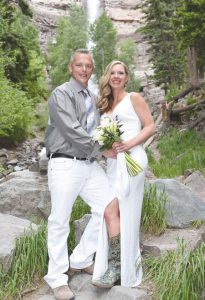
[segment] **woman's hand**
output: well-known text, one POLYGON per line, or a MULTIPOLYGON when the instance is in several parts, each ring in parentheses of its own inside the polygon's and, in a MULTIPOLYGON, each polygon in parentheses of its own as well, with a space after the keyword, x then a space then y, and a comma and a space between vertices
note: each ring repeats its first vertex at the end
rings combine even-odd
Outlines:
POLYGON ((117 153, 124 152, 129 152, 129 151, 133 146, 131 142, 131 140, 129 141, 122 141, 113 143, 112 147, 115 152, 117 153))

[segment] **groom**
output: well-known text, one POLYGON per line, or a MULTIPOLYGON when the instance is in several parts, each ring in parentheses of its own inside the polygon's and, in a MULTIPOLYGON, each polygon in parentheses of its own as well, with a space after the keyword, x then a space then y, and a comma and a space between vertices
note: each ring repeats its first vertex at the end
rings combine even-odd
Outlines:
POLYGON ((82 270, 92 273, 91 269, 93 264, 93 256, 97 246, 98 233, 101 219, 103 216, 105 205, 112 199, 107 178, 103 170, 98 164, 95 159, 99 152, 99 145, 93 142, 91 135, 93 130, 99 122, 99 114, 96 108, 96 96, 87 88, 89 80, 93 71, 93 61, 91 53, 86 49, 78 49, 72 54, 68 68, 71 74, 71 80, 54 89, 48 102, 49 112, 49 119, 45 139, 47 155, 49 157, 48 170, 48 183, 51 194, 51 213, 48 219, 48 249, 49 259, 48 272, 44 279, 53 290, 55 299, 62 300, 74 299, 74 294, 68 286, 68 276, 66 273, 70 267, 74 269, 82 270), (70 258, 70 266, 68 257, 67 240, 69 233, 69 222, 74 202, 79 194, 91 208, 92 216, 77 247, 74 250, 70 258))

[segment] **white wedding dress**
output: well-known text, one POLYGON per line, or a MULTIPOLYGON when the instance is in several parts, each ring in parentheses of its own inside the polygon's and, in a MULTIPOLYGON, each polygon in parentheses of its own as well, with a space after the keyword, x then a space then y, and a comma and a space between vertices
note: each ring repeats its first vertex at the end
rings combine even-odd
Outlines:
MULTIPOLYGON (((112 190, 119 200, 120 218, 121 242, 121 286, 134 287, 140 284, 142 280, 142 273, 141 258, 139 240, 139 235, 141 211, 144 189, 145 170, 147 167, 147 156, 141 144, 130 149, 131 155, 144 170, 134 177, 128 176, 125 163, 124 153, 119 153, 117 159, 107 159, 107 173, 112 190)), ((117 117, 121 124, 123 133, 121 137, 125 141, 130 139, 137 135, 141 130, 141 122, 134 109, 130 98, 130 94, 127 94, 119 103, 115 108, 112 113, 113 118, 117 117)), ((99 279, 105 272, 108 266, 108 236, 105 221, 103 218, 99 235, 94 269, 93 280, 99 279)))

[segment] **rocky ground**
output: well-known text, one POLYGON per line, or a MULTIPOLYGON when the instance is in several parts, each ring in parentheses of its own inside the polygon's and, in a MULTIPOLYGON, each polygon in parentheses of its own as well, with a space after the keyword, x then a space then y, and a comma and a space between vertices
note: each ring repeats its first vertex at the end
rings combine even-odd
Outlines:
MULTIPOLYGON (((76 275, 70 280, 69 284, 70 288, 74 291, 75 295, 75 300, 151 300, 151 296, 148 290, 144 290, 140 288, 132 288, 134 289, 118 286, 116 286, 110 289, 101 289, 94 287, 91 283, 91 275, 85 274, 76 275)), ((51 289, 44 283, 40 283, 37 290, 24 296, 22 300, 54 300, 53 294, 51 289)))
POLYGON ((38 155, 41 150, 43 146, 43 138, 40 136, 41 137, 31 138, 17 145, 17 146, 13 145, 9 145, 4 143, 0 141, 0 166, 2 166, 0 169, 0 181, 4 178, 9 174, 13 172, 20 171, 27 169, 33 170, 38 170, 38 155))
MULTIPOLYGON (((4 158, 8 156, 7 160, 18 160, 16 167, 20 167, 25 168, 20 171, 12 172, 1 180, 0 185, 0 210, 2 213, 0 219, 0 260, 4 270, 8 270, 15 247, 15 240, 23 234, 25 229, 29 227, 30 221, 34 215, 41 217, 47 218, 50 211, 50 197, 47 185, 47 178, 45 174, 45 167, 48 161, 44 159, 40 159, 40 164, 37 164, 38 156, 37 155, 42 147, 41 140, 35 139, 23 143, 20 148, 18 147, 9 150, 3 149, 4 158), (37 165, 43 166, 43 172, 37 168, 37 165)), ((158 236, 152 236, 142 235, 141 241, 142 247, 142 253, 150 253, 154 255, 160 255, 166 251, 174 251, 177 247, 177 238, 183 238, 191 249, 195 249, 196 246, 205 241, 205 227, 195 228, 189 226, 193 220, 205 220, 205 177, 198 171, 192 173, 186 174, 186 177, 175 179, 156 179, 151 172, 147 172, 147 183, 156 185, 159 190, 165 188, 170 200, 167 205, 167 220, 168 227, 162 235, 158 236)), ((149 285, 147 286, 143 284, 140 288, 131 289, 118 286, 114 287, 110 290, 100 290, 91 285, 91 276, 86 274, 79 274, 72 277, 70 281, 70 286, 76 294, 76 300, 95 300, 100 299, 145 300, 152 299, 152 292, 149 285)), ((44 282, 40 282, 34 291, 27 292, 24 296, 23 300, 43 300, 54 299, 51 291, 44 282)), ((76 222, 75 226, 77 239, 79 238, 90 217, 86 216, 81 220, 76 222)), ((9 165, 15 168, 10 161, 9 165)))

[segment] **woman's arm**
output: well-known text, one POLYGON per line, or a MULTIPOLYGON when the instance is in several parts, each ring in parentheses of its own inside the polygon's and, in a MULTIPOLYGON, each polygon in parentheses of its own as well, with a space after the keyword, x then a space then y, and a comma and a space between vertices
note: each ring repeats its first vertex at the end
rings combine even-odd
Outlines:
POLYGON ((131 101, 135 111, 139 118, 141 122, 142 126, 142 130, 133 138, 127 141, 123 141, 118 143, 114 143, 112 148, 118 152, 122 152, 127 151, 133 147, 137 145, 139 145, 145 142, 149 137, 153 135, 155 131, 155 127, 153 118, 150 111, 149 107, 143 97, 137 93, 132 93, 131 96, 131 101))

